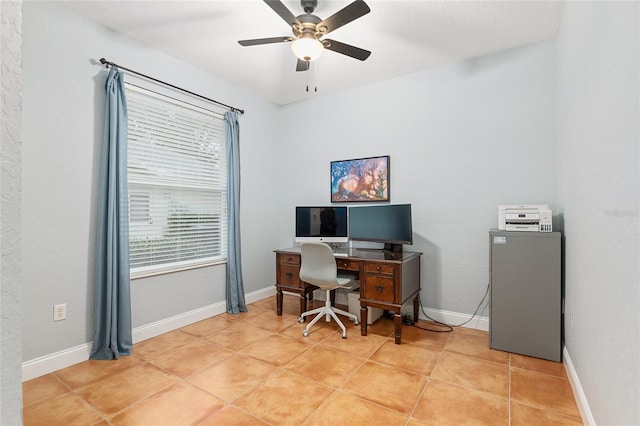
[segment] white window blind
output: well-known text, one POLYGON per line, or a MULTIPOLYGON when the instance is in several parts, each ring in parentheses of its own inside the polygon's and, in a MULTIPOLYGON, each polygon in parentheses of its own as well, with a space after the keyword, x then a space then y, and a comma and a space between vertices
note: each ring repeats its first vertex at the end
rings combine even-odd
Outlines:
POLYGON ((227 173, 223 117, 213 112, 130 85, 126 85, 128 120, 128 168, 130 247, 130 263, 132 276, 197 266, 223 260, 226 256, 226 208, 227 204, 226 185, 227 173))

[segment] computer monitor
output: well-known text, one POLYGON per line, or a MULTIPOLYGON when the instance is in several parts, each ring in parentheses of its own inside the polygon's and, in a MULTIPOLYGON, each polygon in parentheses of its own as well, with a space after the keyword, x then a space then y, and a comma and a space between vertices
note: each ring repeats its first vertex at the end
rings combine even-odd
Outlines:
POLYGON ((398 205, 385 205, 354 207, 349 207, 349 236, 351 240, 377 242, 384 243, 384 249, 392 251, 402 251, 402 244, 412 244, 413 240, 411 208, 411 204, 402 204, 398 205))
POLYGON ((347 206, 334 207, 336 206, 297 206, 295 225, 296 231, 295 242, 312 242, 343 243, 348 242, 348 231, 347 206))

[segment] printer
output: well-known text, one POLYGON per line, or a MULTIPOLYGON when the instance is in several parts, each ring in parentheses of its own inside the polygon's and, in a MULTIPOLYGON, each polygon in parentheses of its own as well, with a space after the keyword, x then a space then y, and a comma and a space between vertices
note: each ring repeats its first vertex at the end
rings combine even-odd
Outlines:
POLYGON ((498 205, 498 229, 508 231, 552 232, 552 213, 548 205, 498 205))

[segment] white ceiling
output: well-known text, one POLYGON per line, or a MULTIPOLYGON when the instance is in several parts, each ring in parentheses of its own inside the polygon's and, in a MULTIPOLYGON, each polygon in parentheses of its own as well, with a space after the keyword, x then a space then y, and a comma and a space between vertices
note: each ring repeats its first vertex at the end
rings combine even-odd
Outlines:
MULTIPOLYGON (((241 47, 237 40, 292 35, 290 26, 261 0, 157 1, 67 1, 62 3, 75 12, 114 30, 196 66, 227 81, 281 105, 323 94, 383 80, 440 65, 554 38, 560 24, 564 1, 465 1, 365 0, 371 9, 370 13, 334 31, 327 37, 372 51, 371 56, 364 62, 327 50, 308 72, 295 72, 296 59, 288 43, 241 47), (318 88, 317 94, 305 90, 307 85, 318 88)), ((353 0, 320 0, 314 13, 323 20, 347 5, 353 0)), ((295 16, 303 13, 298 0, 283 0, 285 4, 295 16)), ((119 58, 106 58, 117 63, 119 58)))

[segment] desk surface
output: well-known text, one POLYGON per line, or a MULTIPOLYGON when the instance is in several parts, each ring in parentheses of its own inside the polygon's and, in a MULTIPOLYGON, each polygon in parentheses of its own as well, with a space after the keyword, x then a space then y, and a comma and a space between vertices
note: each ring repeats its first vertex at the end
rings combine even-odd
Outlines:
MULTIPOLYGON (((335 257, 338 259, 351 259, 377 261, 382 261, 394 263, 401 263, 421 255, 422 253, 409 251, 393 252, 385 250, 356 248, 341 248, 334 251, 336 252, 335 257)), ((281 253, 300 254, 300 246, 275 250, 276 253, 281 253)))

